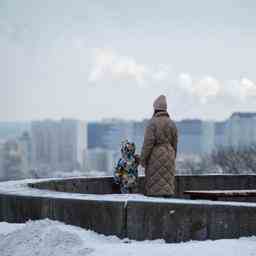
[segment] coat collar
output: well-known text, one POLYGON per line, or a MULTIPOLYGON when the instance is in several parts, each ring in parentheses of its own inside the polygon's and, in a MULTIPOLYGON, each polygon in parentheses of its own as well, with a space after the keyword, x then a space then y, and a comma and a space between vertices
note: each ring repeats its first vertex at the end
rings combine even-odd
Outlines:
POLYGON ((164 111, 160 111, 162 112, 158 112, 152 116, 155 117, 159 117, 164 116, 169 117, 169 116, 168 112, 164 111))

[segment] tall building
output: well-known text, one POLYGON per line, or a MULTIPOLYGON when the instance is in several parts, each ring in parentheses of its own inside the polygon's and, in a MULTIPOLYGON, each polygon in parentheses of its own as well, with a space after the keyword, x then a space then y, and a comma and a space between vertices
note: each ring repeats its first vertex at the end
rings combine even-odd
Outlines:
POLYGON ((121 142, 126 139, 135 143, 136 145, 136 153, 140 153, 143 141, 144 135, 144 131, 147 121, 138 122, 119 120, 112 119, 114 120, 106 120, 102 122, 93 122, 88 124, 88 152, 87 156, 88 168, 86 169, 93 170, 103 171, 106 172, 113 171, 113 163, 117 161, 120 156, 120 150, 121 142))
POLYGON ((176 121, 176 125, 178 130, 178 153, 180 156, 185 155, 197 155, 202 154, 203 151, 202 146, 203 123, 201 120, 184 120, 177 122, 176 121))
POLYGON ((133 127, 132 122, 116 120, 113 120, 110 127, 105 134, 104 139, 103 137, 104 143, 108 149, 120 152, 120 143, 126 139, 130 141, 133 140, 133 136, 132 135, 133 131, 133 127))
POLYGON ((0 149, 0 157, 1 167, 0 179, 2 180, 6 180, 21 179, 26 177, 27 167, 25 159, 25 156, 24 156, 20 146, 16 140, 9 140, 2 144, 2 145, 0 149))
POLYGON ((144 134, 145 130, 148 120, 147 121, 146 119, 141 122, 133 122, 132 135, 132 141, 135 142, 136 146, 136 153, 140 153, 143 145, 144 138, 144 134))
POLYGON ((30 126, 30 123, 28 122, 0 122, 0 140, 8 140, 15 139, 18 137, 20 137, 25 130, 29 130, 30 126))
MULTIPOLYGON (((256 144, 256 113, 242 113, 238 112, 233 114, 229 119, 221 122, 216 122, 204 121, 197 119, 188 119, 176 122, 179 136, 178 145, 178 156, 198 156, 211 153, 215 149, 221 147, 234 146, 232 147, 248 146, 251 144, 256 144)), ((90 123, 88 127, 88 145, 90 149, 96 148, 100 148, 112 150, 117 154, 114 155, 118 156, 119 152, 120 144, 123 139, 129 139, 136 143, 138 153, 140 153, 143 141, 145 128, 147 123, 147 120, 140 122, 113 120, 95 123, 90 123)))
POLYGON ((29 170, 31 166, 32 149, 31 146, 31 140, 30 136, 28 132, 23 132, 23 134, 19 137, 17 142, 18 142, 19 145, 23 156, 24 156, 24 160, 26 167, 27 170, 29 170))
POLYGON ((122 141, 126 139, 135 143, 136 145, 136 153, 140 153, 143 141, 144 136, 144 132, 147 121, 146 119, 141 122, 118 120, 112 119, 114 120, 106 120, 102 122, 93 122, 88 124, 88 148, 91 149, 100 148, 113 151, 115 160, 120 156, 120 146, 122 141))
POLYGON ((3 149, 4 143, 0 141, 0 180, 3 180, 3 159, 4 161, 3 156, 3 149))
POLYGON ((105 120, 102 122, 94 123, 90 123, 88 126, 88 148, 91 149, 96 148, 100 148, 114 151, 116 156, 119 154, 121 142, 126 139, 134 141, 133 140, 133 122, 126 121, 120 120, 113 119, 109 120, 105 120))
POLYGON ((215 123, 210 121, 203 121, 202 124, 202 128, 201 145, 201 153, 204 154, 211 154, 215 147, 215 123))
POLYGON ((97 171, 112 175, 115 162, 114 159, 114 152, 110 150, 106 149, 98 148, 94 148, 96 149, 92 149, 88 150, 86 160, 87 158, 88 167, 88 171, 97 171))
POLYGON ((220 122, 215 122, 214 127, 214 145, 215 143, 214 148, 216 149, 228 146, 226 136, 226 129, 227 121, 222 121, 220 122))
POLYGON ((59 121, 48 120, 32 122, 31 129, 32 155, 32 166, 35 168, 50 168, 54 170, 69 171, 76 169, 80 169, 83 165, 84 155, 87 145, 86 144, 86 131, 83 123, 79 121, 75 120, 67 119, 63 119, 59 121))
POLYGON ((88 137, 88 149, 99 148, 106 148, 106 146, 104 144, 104 143, 103 139, 106 132, 109 128, 109 125, 104 124, 101 122, 90 122, 89 124, 88 122, 88 127, 87 131, 88 137))
POLYGON ((225 132, 226 144, 232 147, 243 147, 248 146, 252 144, 256 144, 256 113, 236 112, 232 114, 232 115, 226 122, 225 132))

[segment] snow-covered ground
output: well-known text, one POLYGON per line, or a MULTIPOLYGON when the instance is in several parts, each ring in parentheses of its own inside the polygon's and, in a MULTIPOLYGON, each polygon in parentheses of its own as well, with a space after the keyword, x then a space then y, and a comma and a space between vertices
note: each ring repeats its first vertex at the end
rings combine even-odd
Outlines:
POLYGON ((88 255, 93 256, 137 256, 150 255, 191 256, 211 256, 215 255, 236 256, 251 256, 256 255, 256 237, 243 238, 237 239, 210 241, 206 241, 202 242, 194 241, 176 244, 166 244, 163 240, 147 241, 139 242, 126 239, 122 240, 116 237, 100 235, 94 232, 85 230, 78 227, 68 225, 58 222, 45 219, 45 220, 27 222, 26 224, 16 224, 0 223, 0 256, 84 256, 88 255))

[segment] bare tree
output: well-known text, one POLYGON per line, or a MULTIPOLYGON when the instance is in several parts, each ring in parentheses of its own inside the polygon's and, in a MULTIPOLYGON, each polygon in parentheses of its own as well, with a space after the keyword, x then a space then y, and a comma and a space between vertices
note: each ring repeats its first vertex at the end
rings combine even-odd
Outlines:
POLYGON ((242 173, 256 173, 256 145, 250 145, 252 146, 244 147, 240 147, 236 148, 230 147, 220 148, 212 153, 211 155, 212 161, 215 165, 219 166, 223 171, 225 173, 241 174, 242 173))

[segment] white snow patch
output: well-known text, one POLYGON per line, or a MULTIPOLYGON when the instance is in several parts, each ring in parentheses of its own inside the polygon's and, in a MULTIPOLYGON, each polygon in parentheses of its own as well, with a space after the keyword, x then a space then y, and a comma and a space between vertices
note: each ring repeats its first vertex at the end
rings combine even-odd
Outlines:
POLYGON ((6 235, 15 231, 21 229, 26 225, 24 224, 12 224, 5 222, 0 222, 0 235, 6 235))
POLYGON ((0 256, 84 256, 88 255, 95 256, 113 256, 117 255, 128 256, 146 255, 149 256, 154 255, 197 256, 213 256, 217 255, 234 256, 242 256, 256 255, 256 237, 211 241, 210 240, 202 242, 194 241, 176 244, 166 244, 163 240, 145 241, 140 242, 127 239, 120 239, 114 236, 108 236, 100 235, 92 231, 85 230, 81 228, 64 224, 59 222, 46 219, 38 221, 30 221, 25 224, 14 224, 0 223, 0 256))

